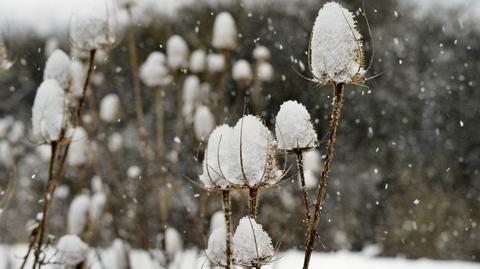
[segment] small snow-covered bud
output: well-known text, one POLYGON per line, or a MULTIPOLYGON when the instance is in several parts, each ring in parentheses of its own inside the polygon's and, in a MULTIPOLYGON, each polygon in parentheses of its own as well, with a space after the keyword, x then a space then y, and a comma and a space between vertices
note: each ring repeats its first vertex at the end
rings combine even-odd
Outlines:
POLYGON ((214 48, 222 50, 233 50, 237 45, 237 30, 236 25, 234 19, 230 13, 226 12, 220 12, 216 17, 214 22, 213 31, 212 44, 214 48))
POLYGON ((81 267, 77 267, 81 264, 87 262, 87 258, 89 250, 88 245, 81 240, 78 236, 74 235, 65 235, 60 238, 57 244, 57 251, 55 257, 55 263, 63 267, 60 268, 68 269, 83 268, 81 267))
POLYGON ((271 261, 275 253, 272 245, 272 241, 268 234, 266 233, 261 225, 256 223, 254 219, 247 217, 243 217, 240 221, 233 237, 233 252, 234 262, 243 266, 253 266, 266 264, 271 261))
POLYGON ((36 147, 36 152, 39 157, 42 161, 47 162, 50 160, 52 152, 51 145, 47 144, 43 144, 36 147))
POLYGON ((200 90, 200 81, 198 77, 194 75, 189 75, 185 80, 183 87, 183 103, 182 114, 185 119, 186 123, 191 124, 193 121, 193 113, 195 109, 199 102, 200 90))
POLYGON ((90 197, 86 194, 82 194, 75 197, 72 201, 69 208, 67 220, 67 227, 68 233, 77 235, 81 235, 87 228, 89 220, 90 197))
POLYGON ((76 60, 72 61, 70 69, 71 69, 71 73, 72 77, 70 87, 70 94, 74 97, 79 98, 83 96, 83 89, 85 81, 86 73, 83 64, 80 62, 76 60))
POLYGON ((103 97, 100 104, 100 110, 99 114, 101 119, 106 122, 109 123, 114 123, 119 119, 121 112, 121 107, 120 98, 115 94, 111 93, 103 97))
POLYGON ((44 53, 47 58, 56 50, 59 48, 59 43, 57 38, 50 38, 46 41, 45 46, 44 53))
POLYGON ((7 140, 3 140, 1 141, 0 142, 0 163, 4 165, 6 167, 13 167, 14 163, 14 155, 12 151, 12 148, 7 140))
POLYGON ((46 63, 44 73, 43 79, 46 80, 51 79, 55 79, 62 88, 66 90, 69 88, 71 81, 72 77, 71 70, 71 63, 70 59, 66 53, 59 49, 57 49, 51 54, 46 63))
POLYGON ((204 72, 206 67, 206 56, 207 58, 205 51, 201 49, 197 49, 199 50, 195 50, 191 55, 190 60, 190 71, 195 74, 204 72))
POLYGON ((108 141, 108 149, 113 153, 120 151, 123 145, 123 139, 120 133, 112 133, 109 138, 108 141))
POLYGON ((253 53, 253 57, 258 61, 261 62, 269 60, 271 56, 270 53, 269 49, 264 46, 258 46, 254 49, 253 53))
POLYGON ((223 171, 234 170, 226 168, 235 160, 228 159, 231 149, 231 143, 233 139, 233 128, 225 124, 215 128, 209 137, 203 163, 203 174, 199 176, 199 178, 203 185, 208 188, 215 187, 225 188, 230 185, 228 181, 231 178, 224 179, 224 176, 229 176, 223 174, 223 171))
POLYGON ((227 174, 231 175, 233 179, 239 179, 250 186, 261 184, 267 184, 275 182, 280 176, 281 172, 277 167, 275 156, 276 142, 271 133, 268 129, 258 117, 250 115, 246 115, 238 121, 234 128, 234 142, 230 150, 235 158, 231 165, 227 167, 227 174), (240 159, 240 151, 242 151, 242 159, 240 159), (246 177, 247 182, 244 182, 246 177))
POLYGON ((322 169, 322 161, 323 163, 322 157, 319 151, 317 150, 310 150, 312 151, 305 152, 303 153, 304 167, 306 169, 310 170, 314 173, 318 174, 321 173, 322 169))
POLYGON ((363 77, 365 70, 362 68, 363 64, 363 58, 362 37, 356 28, 356 21, 353 14, 336 2, 327 2, 319 11, 313 27, 310 45, 310 53, 311 71, 317 80, 321 83, 331 82, 338 83, 349 83, 363 77))
POLYGON ((247 83, 252 80, 252 72, 251 67, 248 61, 241 59, 243 60, 239 60, 233 65, 232 74, 233 79, 237 81, 238 82, 242 82, 247 83))
POLYGON ((88 139, 88 135, 83 127, 77 127, 72 130, 71 138, 71 143, 68 151, 67 160, 67 164, 71 166, 78 167, 86 164, 89 160, 90 155, 88 139))
POLYGON ((166 252, 168 256, 172 258, 183 249, 183 244, 182 239, 180 233, 175 229, 176 228, 168 227, 165 232, 165 238, 166 252))
POLYGON ((99 222, 104 212, 107 200, 106 194, 102 192, 98 192, 94 194, 91 198, 89 210, 89 217, 92 223, 94 224, 99 222))
POLYGON ((207 67, 209 72, 213 74, 217 74, 225 71, 225 59, 223 55, 221 54, 212 53, 207 55, 207 67))
POLYGON ((225 225, 224 227, 219 227, 213 230, 210 235, 208 241, 208 247, 206 251, 206 255, 208 259, 213 265, 217 265, 219 266, 227 264, 226 249, 226 234, 227 234, 225 225))
POLYGON ((87 51, 105 49, 113 44, 114 40, 111 27, 109 24, 106 10, 99 11, 91 10, 81 10, 81 11, 73 15, 70 22, 70 36, 73 46, 78 49, 87 51), (106 14, 99 14, 104 12, 106 14))
POLYGON ((141 170, 139 166, 133 165, 134 166, 130 166, 127 170, 127 176, 131 179, 138 179, 141 175, 141 170))
POLYGON ((56 80, 51 79, 43 82, 37 90, 32 110, 32 126, 34 139, 40 142, 50 142, 58 140, 60 137, 61 131, 66 124, 65 101, 64 90, 61 88, 56 80))
POLYGON ((258 79, 263 82, 269 82, 273 80, 274 73, 273 68, 271 64, 267 62, 263 62, 258 65, 257 72, 258 79))
POLYGON ((199 141, 204 141, 209 136, 210 132, 214 129, 215 125, 214 115, 213 114, 207 106, 200 106, 195 110, 194 121, 194 130, 196 138, 199 141))
POLYGON ((178 35, 174 35, 168 39, 167 44, 166 53, 167 51, 167 63, 171 70, 179 70, 183 68, 187 68, 189 63, 188 60, 189 54, 189 50, 188 46, 186 42, 183 38, 178 35))
POLYGON ((210 231, 212 234, 214 230, 218 228, 225 227, 226 227, 225 216, 223 211, 217 211, 212 215, 210 223, 210 231))
POLYGON ((12 144, 16 144, 17 143, 24 137, 25 131, 25 126, 23 122, 19 121, 15 121, 11 128, 9 133, 8 135, 8 139, 12 144))
POLYGON ((169 72, 168 68, 166 66, 166 59, 164 54, 160 52, 151 52, 145 62, 141 65, 139 73, 140 73, 140 77, 145 85, 151 87, 164 86, 168 84, 172 81, 172 77, 169 72))
POLYGON ((276 118, 275 129, 278 142, 278 149, 289 151, 298 150, 308 150, 316 146, 317 140, 317 135, 311 122, 311 118, 305 106, 295 101, 287 101, 282 104, 276 118))

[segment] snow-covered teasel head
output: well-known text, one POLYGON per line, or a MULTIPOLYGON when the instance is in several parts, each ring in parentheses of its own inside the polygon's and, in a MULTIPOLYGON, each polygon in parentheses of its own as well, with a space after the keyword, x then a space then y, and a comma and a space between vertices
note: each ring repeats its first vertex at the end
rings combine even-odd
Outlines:
POLYGON ((207 56, 205 51, 203 49, 199 49, 194 51, 191 55, 190 60, 190 71, 195 74, 202 73, 205 71, 206 67, 206 60, 207 56))
POLYGON ((44 71, 43 79, 45 80, 52 79, 56 80, 63 89, 68 90, 72 79, 71 66, 71 61, 68 55, 63 51, 57 48, 50 56, 47 60, 44 71))
POLYGON ((160 52, 151 52, 145 62, 141 65, 139 73, 142 80, 144 84, 150 87, 155 87, 168 85, 172 80, 172 78, 166 65, 166 58, 164 54, 160 52))
POLYGON ((123 143, 123 138, 121 134, 119 133, 112 133, 109 138, 108 141, 108 148, 110 152, 114 153, 118 152, 122 149, 123 143))
POLYGON ((322 171, 322 158, 321 153, 317 150, 310 150, 312 151, 305 152, 303 153, 304 167, 306 170, 310 170, 311 171, 315 174, 320 174, 322 171))
POLYGON ((201 105, 196 108, 193 121, 194 125, 194 131, 197 141, 203 141, 208 138, 209 134, 211 133, 215 126, 215 122, 213 113, 211 111, 208 106, 201 105))
POLYGON ((138 179, 141 175, 142 171, 141 171, 140 167, 136 166, 137 165, 133 165, 129 167, 128 167, 127 171, 127 175, 129 179, 138 179))
POLYGON ((117 94, 110 93, 103 97, 100 104, 100 108, 99 115, 102 120, 108 123, 115 123, 119 118, 121 114, 121 106, 120 99, 117 94))
POLYGON ((271 64, 267 62, 262 62, 258 64, 257 69, 257 74, 256 74, 259 80, 263 82, 270 82, 272 81, 274 76, 274 72, 273 68, 271 64))
POLYGON ((264 62, 269 60, 271 56, 269 49, 264 46, 260 46, 262 45, 258 46, 253 50, 253 56, 257 62, 264 62))
POLYGON ((89 9, 81 8, 77 13, 73 14, 70 23, 70 39, 72 46, 79 50, 88 51, 106 49, 110 47, 115 41, 113 26, 111 22, 110 13, 107 7, 94 5, 98 7, 89 9))
POLYGON ((284 150, 288 152, 298 152, 307 151, 315 147, 317 142, 317 135, 312 124, 310 115, 305 107, 301 104, 295 101, 285 101, 280 107, 280 109, 276 117, 275 129, 278 142, 278 147, 280 150, 284 150))
POLYGON ((49 143, 60 139, 62 131, 66 126, 67 118, 66 120, 65 95, 64 90, 61 88, 56 80, 51 79, 43 82, 39 87, 36 94, 32 110, 32 131, 34 140, 41 143, 49 143))
POLYGON ((260 266, 270 263, 274 257, 275 253, 270 236, 264 230, 262 226, 253 219, 248 217, 243 217, 240 221, 237 227, 234 235, 232 244, 233 246, 233 251, 234 263, 243 266, 251 267, 260 266))
POLYGON ((252 72, 251 67, 248 61, 241 59, 236 62, 233 66, 232 71, 232 76, 235 81, 242 83, 247 83, 251 81, 252 79, 252 72))
POLYGON ((215 229, 223 227, 226 227, 225 216, 223 211, 216 211, 212 216, 210 222, 210 232, 212 233, 215 229))
POLYGON ((222 226, 214 229, 211 233, 208 240, 208 244, 207 248, 206 253, 207 258, 213 266, 218 266, 225 267, 227 263, 226 246, 226 234, 227 236, 226 226, 222 226))
POLYGON ((189 58, 189 50, 188 46, 186 42, 182 37, 178 35, 174 35, 168 39, 167 44, 166 53, 167 51, 167 61, 168 67, 172 70, 177 71, 188 67, 189 63, 188 56, 189 58))
POLYGON ((207 57, 207 68, 209 73, 213 74, 217 74, 221 73, 225 71, 225 57, 221 54, 214 53, 210 53, 207 57))
POLYGON ((230 13, 226 12, 220 12, 216 17, 214 23, 213 29, 212 46, 217 49, 222 50, 232 50, 236 48, 237 44, 237 30, 236 25, 234 19, 230 13))
POLYGON ((82 194, 75 197, 72 201, 69 208, 67 220, 67 229, 70 234, 81 235, 88 229, 89 221, 90 197, 86 194, 82 194))
POLYGON ((365 73, 364 66, 364 54, 363 50, 362 37, 356 28, 356 21, 353 13, 346 9, 336 2, 327 2, 319 11, 313 27, 309 50, 310 52, 310 67, 315 80, 320 84, 333 83, 337 84, 342 83, 348 84, 362 81, 365 73))
POLYGON ((55 263, 61 266, 61 268, 67 269, 84 268, 78 266, 87 262, 87 260, 89 249, 88 245, 81 240, 78 236, 74 235, 65 235, 60 238, 57 244, 57 251, 55 257, 55 263))
POLYGON ((68 151, 67 160, 67 164, 71 166, 78 167, 87 164, 91 156, 88 139, 88 135, 84 128, 79 126, 70 131, 72 132, 70 136, 71 143, 68 151))

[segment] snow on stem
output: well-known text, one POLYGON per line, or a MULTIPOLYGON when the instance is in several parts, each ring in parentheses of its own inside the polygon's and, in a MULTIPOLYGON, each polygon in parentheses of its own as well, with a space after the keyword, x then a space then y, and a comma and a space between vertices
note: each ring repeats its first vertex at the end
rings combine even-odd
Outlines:
POLYGON ((304 269, 308 269, 316 234, 316 227, 320 219, 321 213, 321 206, 326 190, 327 182, 330 169, 330 164, 333 158, 337 129, 339 123, 343 99, 344 83, 334 84, 334 94, 333 105, 331 115, 330 126, 327 147, 327 151, 325 156, 323 170, 321 175, 320 184, 317 195, 315 205, 314 214, 309 223, 305 245, 304 269))

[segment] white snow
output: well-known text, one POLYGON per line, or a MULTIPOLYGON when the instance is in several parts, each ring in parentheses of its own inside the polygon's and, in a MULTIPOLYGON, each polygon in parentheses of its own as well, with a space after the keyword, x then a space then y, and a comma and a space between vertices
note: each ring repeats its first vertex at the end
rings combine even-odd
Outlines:
POLYGON ((247 266, 259 264, 269 263, 275 254, 273 248, 271 239, 260 224, 257 224, 255 220, 248 217, 243 217, 240 221, 233 237, 233 242, 232 242, 234 262, 238 264, 247 266))
POLYGON ((174 35, 168 39, 167 44, 166 53, 167 51, 167 63, 171 70, 179 70, 183 68, 187 68, 189 64, 189 59, 188 61, 189 53, 189 49, 187 44, 182 37, 178 35, 174 35))
POLYGON ((66 53, 59 49, 57 49, 50 55, 46 62, 43 79, 46 80, 51 79, 55 79, 62 88, 66 90, 69 88, 71 81, 72 77, 71 70, 71 62, 69 57, 66 53))
POLYGON ((208 241, 208 247, 206 251, 206 255, 209 261, 214 265, 225 265, 227 260, 226 255, 226 228, 225 226, 219 227, 213 230, 210 235, 208 241))
POLYGON ((40 142, 51 142, 59 139, 62 129, 65 125, 66 120, 65 117, 65 100, 64 91, 58 84, 56 80, 49 79, 43 82, 37 90, 32 110, 32 130, 34 139, 40 142))
POLYGON ((69 31, 72 44, 77 49, 88 51, 96 49, 107 49, 114 41, 112 25, 109 25, 108 16, 109 16, 107 10, 82 9, 77 12, 72 14, 69 31))
POLYGON ((216 228, 225 227, 226 227, 225 216, 223 211, 216 211, 212 216, 210 222, 210 233, 212 233, 216 228))
POLYGON ((310 115, 305 106, 295 101, 286 101, 280 106, 280 110, 276 116, 275 128, 276 136, 278 140, 278 149, 290 151, 297 149, 307 149, 315 147, 317 142, 317 135, 312 124, 310 115))
POLYGON ((21 141, 22 138, 24 138, 25 132, 25 126, 23 122, 19 121, 15 121, 11 127, 11 128, 8 134, 8 139, 12 144, 16 144, 21 141))
POLYGON ((241 59, 236 62, 233 66, 232 71, 232 76, 234 80, 238 81, 242 81, 246 83, 247 83, 252 80, 252 72, 251 67, 248 61, 241 59))
POLYGON ((139 166, 133 165, 134 166, 130 166, 127 170, 127 176, 131 179, 138 179, 141 175, 141 170, 139 166))
POLYGON ((224 50, 232 50, 236 48, 237 42, 237 31, 234 19, 230 13, 224 11, 219 13, 216 17, 214 23, 213 29, 212 46, 217 49, 224 50))
POLYGON ((207 106, 202 105, 197 107, 195 111, 194 118, 194 131, 197 141, 205 141, 214 128, 215 126, 215 121, 213 113, 211 111, 208 106, 207 106))
POLYGON ((224 71, 225 69, 225 59, 223 55, 221 54, 214 53, 210 53, 207 57, 207 67, 209 72, 213 74, 220 73, 224 71))
POLYGON ((176 229, 172 227, 168 227, 165 232, 165 236, 166 252, 171 258, 175 258, 176 254, 181 252, 183 248, 183 244, 182 239, 180 234, 176 229))
POLYGON ((183 99, 182 114, 187 124, 191 124, 193 121, 193 116, 194 112, 200 101, 200 79, 195 75, 190 75, 186 77, 183 87, 183 99))
POLYGON ((257 71, 257 75, 260 81, 265 82, 269 82, 273 80, 274 73, 273 68, 271 64, 267 62, 262 62, 258 64, 257 71))
POLYGON ((315 150, 311 150, 303 153, 304 168, 310 170, 315 173, 321 173, 322 169, 323 160, 322 159, 321 154, 316 148, 315 150))
POLYGON ((269 49, 264 46, 258 45, 253 51, 253 56, 257 61, 261 62, 269 60, 271 56, 269 49))
POLYGON ((108 141, 108 149, 113 153, 115 153, 121 150, 123 145, 123 139, 121 134, 119 133, 112 133, 109 138, 108 141))
POLYGON ((69 91, 73 97, 80 98, 83 94, 83 89, 85 81, 86 73, 85 69, 82 63, 76 60, 73 60, 70 67, 71 71, 72 78, 71 79, 70 89, 69 91))
POLYGON ((338 83, 343 82, 348 83, 363 75, 364 71, 362 67, 362 38, 360 34, 356 29, 356 22, 353 14, 336 2, 327 2, 319 11, 313 27, 310 45, 311 61, 311 70, 316 79, 321 83, 332 81, 338 83))
POLYGON ((89 217, 93 225, 99 222, 104 212, 107 200, 106 194, 102 192, 97 192, 92 195, 90 202, 89 213, 89 217))
POLYGON ((71 166, 78 167, 84 165, 88 162, 90 155, 88 139, 88 135, 83 127, 76 127, 72 132, 71 138, 71 142, 68 153, 67 158, 67 164, 71 166))
POLYGON ((81 235, 86 229, 89 221, 90 197, 86 194, 80 194, 75 197, 72 201, 69 208, 67 220, 67 227, 68 233, 77 235, 81 235))
POLYGON ((198 49, 193 52, 192 53, 190 59, 190 71, 195 74, 204 72, 206 68, 206 56, 207 58, 206 52, 202 49, 198 49))
POLYGON ((121 106, 120 99, 117 94, 110 93, 103 97, 100 104, 100 108, 99 115, 102 120, 108 123, 114 123, 119 119, 121 112, 121 106))
POLYGON ((57 247, 58 252, 55 256, 55 263, 59 264, 65 269, 74 269, 79 263, 86 262, 89 249, 88 245, 81 240, 78 236, 74 235, 66 235, 62 236, 58 242, 57 247))
POLYGON ((172 81, 172 77, 169 72, 168 68, 166 66, 166 58, 164 54, 156 51, 149 54, 146 60, 140 67, 139 73, 142 80, 144 84, 150 87, 164 86, 168 84, 172 81))
POLYGON ((42 161, 47 162, 50 160, 52 152, 51 151, 51 145, 47 144, 43 144, 36 147, 36 152, 39 157, 42 161))
POLYGON ((10 144, 7 140, 1 140, 0 143, 0 163, 4 165, 6 167, 13 167, 15 162, 14 161, 14 156, 12 152, 12 148, 10 144))

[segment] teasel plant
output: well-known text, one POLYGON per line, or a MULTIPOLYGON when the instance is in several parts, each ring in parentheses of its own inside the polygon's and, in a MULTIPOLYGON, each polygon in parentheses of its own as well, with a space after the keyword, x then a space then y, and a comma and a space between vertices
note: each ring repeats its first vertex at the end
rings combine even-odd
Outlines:
POLYGON ((305 179, 304 158, 304 154, 314 149, 317 145, 317 134, 314 129, 309 112, 307 110, 303 105, 295 101, 287 101, 282 104, 279 111, 276 116, 275 121, 275 131, 278 142, 278 149, 284 152, 288 155, 292 155, 296 157, 297 167, 303 196, 303 200, 305 207, 305 223, 308 225, 310 221, 310 202, 305 179))
MULTIPOLYGON (((362 37, 355 26, 357 22, 354 14, 336 2, 326 2, 319 11, 314 24, 311 36, 308 53, 310 70, 314 79, 308 79, 319 87, 330 84, 333 89, 333 98, 329 129, 326 142, 326 152, 323 159, 323 170, 321 174, 319 186, 314 206, 314 211, 309 222, 305 242, 305 252, 303 268, 308 269, 314 242, 317 237, 317 226, 321 216, 322 206, 325 194, 336 142, 337 130, 340 120, 345 85, 356 85, 364 87, 364 82, 375 77, 365 78, 365 74, 370 70, 374 56, 372 52, 369 65, 366 69, 362 37)), ((372 34, 365 11, 364 2, 362 14, 366 22, 372 44, 372 51, 374 51, 372 34)))
POLYGON ((29 245, 22 264, 20 268, 24 268, 33 250, 33 263, 32 268, 41 267, 45 262, 44 249, 49 245, 50 238, 45 246, 44 241, 47 231, 49 210, 53 201, 55 191, 63 171, 71 142, 71 133, 67 130, 77 127, 80 121, 86 94, 89 87, 90 79, 94 66, 94 61, 97 50, 106 48, 112 45, 114 41, 114 37, 109 25, 107 17, 92 12, 82 11, 72 17, 69 31, 71 44, 77 48, 88 53, 88 67, 80 94, 76 97, 76 102, 68 102, 69 95, 73 95, 70 90, 72 76, 70 63, 69 59, 60 53, 48 62, 44 74, 45 80, 37 90, 32 111, 33 140, 41 144, 51 144, 51 152, 46 189, 44 194, 42 210, 37 216, 36 223, 29 236, 29 245), (47 66, 52 64, 55 68, 51 68, 47 66))

